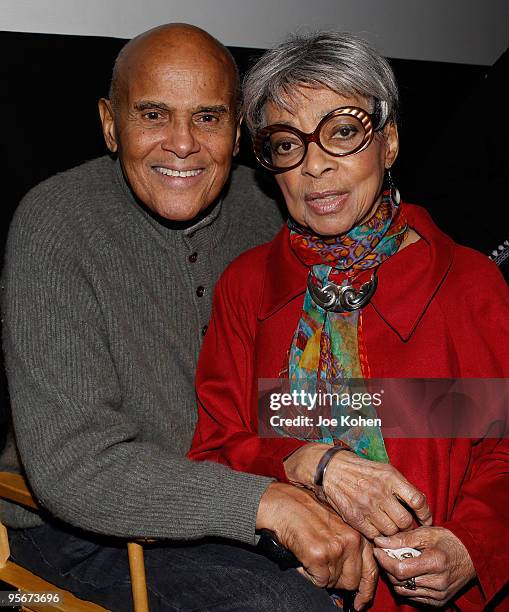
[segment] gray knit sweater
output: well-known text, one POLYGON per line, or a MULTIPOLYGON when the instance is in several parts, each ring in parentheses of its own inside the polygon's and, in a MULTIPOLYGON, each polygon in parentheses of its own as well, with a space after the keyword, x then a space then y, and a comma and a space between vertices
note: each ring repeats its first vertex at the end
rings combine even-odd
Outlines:
MULTIPOLYGON (((31 191, 17 209, 9 235, 3 281, 4 347, 17 446, 26 474, 40 504, 56 517, 84 529, 117 536, 192 539, 208 535, 228 537, 252 543, 258 502, 271 479, 232 471, 222 465, 190 462, 184 456, 189 447, 196 419, 194 372, 204 329, 209 319, 213 286, 226 265, 243 250, 272 238, 282 220, 275 204, 256 187, 251 169, 235 168, 227 194, 207 217, 188 230, 166 228, 139 207, 124 180, 118 163, 105 156, 49 179, 31 191)), ((1 519, 12 526, 32 526, 40 523, 40 518, 16 505, 4 503, 0 508, 1 519)), ((0 459, 0 469, 18 469, 12 444, 0 459)))

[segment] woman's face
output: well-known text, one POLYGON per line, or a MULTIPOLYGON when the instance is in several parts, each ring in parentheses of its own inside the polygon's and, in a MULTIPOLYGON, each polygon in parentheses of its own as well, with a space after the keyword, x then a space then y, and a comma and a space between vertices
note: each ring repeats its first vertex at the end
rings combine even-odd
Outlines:
MULTIPOLYGON (((284 195, 289 212, 298 223, 321 235, 336 235, 345 233, 371 216, 380 202, 382 186, 385 170, 393 164, 398 150, 398 138, 396 126, 391 122, 381 131, 375 133, 373 140, 364 151, 344 157, 335 157, 325 152, 316 143, 310 143, 306 156, 301 165, 292 170, 276 175, 276 179, 284 195)), ((307 133, 313 132, 321 119, 334 109, 344 106, 356 106, 370 112, 370 106, 365 98, 354 96, 343 96, 327 88, 298 87, 291 99, 290 111, 270 103, 265 106, 266 124, 285 123, 307 133)))

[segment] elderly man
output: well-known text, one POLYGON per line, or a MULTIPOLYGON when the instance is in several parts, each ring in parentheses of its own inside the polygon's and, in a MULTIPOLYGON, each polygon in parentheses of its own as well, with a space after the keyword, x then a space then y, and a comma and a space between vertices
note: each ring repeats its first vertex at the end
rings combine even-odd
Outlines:
POLYGON ((333 606, 325 590, 313 586, 360 587, 360 602, 370 599, 377 570, 364 539, 302 489, 210 463, 194 463, 185 458, 196 419, 193 373, 201 340, 206 331, 213 285, 226 265, 240 252, 273 236, 280 222, 275 206, 260 193, 249 170, 236 168, 227 187, 231 163, 239 142, 238 75, 230 53, 207 33, 192 26, 175 24, 159 27, 134 39, 121 51, 114 69, 110 100, 101 100, 99 106, 106 144, 117 159, 101 158, 49 179, 27 195, 15 215, 8 242, 3 296, 4 342, 16 441, 5 450, 1 466, 24 471, 45 514, 44 521, 17 506, 4 504, 0 509, 3 521, 9 525, 14 559, 60 585, 118 611, 130 609, 128 566, 122 538, 145 537, 162 541, 146 551, 151 605, 154 610, 325 610, 333 606), (243 546, 216 541, 191 542, 211 535, 252 545, 257 528, 272 528, 303 562, 304 570, 280 572, 273 562, 243 546))

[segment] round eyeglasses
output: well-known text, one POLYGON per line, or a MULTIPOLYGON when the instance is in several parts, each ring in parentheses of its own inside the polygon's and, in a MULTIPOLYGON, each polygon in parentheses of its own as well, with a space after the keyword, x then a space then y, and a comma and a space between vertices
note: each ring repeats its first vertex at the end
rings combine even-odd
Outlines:
POLYGON ((294 127, 283 124, 273 124, 260 129, 257 133, 254 140, 254 148, 255 156, 262 166, 274 172, 284 172, 295 168, 301 164, 305 158, 310 142, 316 143, 323 151, 333 156, 341 157, 360 152, 369 146, 373 139, 375 131, 382 129, 383 125, 377 125, 380 121, 379 104, 375 104, 375 113, 370 114, 362 108, 350 106, 335 109, 322 118, 313 133, 305 133, 294 127))

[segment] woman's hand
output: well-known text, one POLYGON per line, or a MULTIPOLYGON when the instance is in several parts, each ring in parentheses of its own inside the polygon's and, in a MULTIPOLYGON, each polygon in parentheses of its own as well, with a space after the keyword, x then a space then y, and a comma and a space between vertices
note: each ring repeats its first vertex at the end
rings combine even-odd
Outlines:
POLYGON ((298 571, 317 586, 358 591, 354 603, 357 610, 373 598, 378 576, 378 568, 374 558, 372 545, 356 531, 346 524, 328 507, 320 502, 308 491, 291 485, 280 483, 272 483, 262 496, 257 516, 256 529, 269 529, 275 533, 282 545, 290 549, 303 565, 298 571))
MULTIPOLYGON (((411 509, 419 522, 423 525, 431 525, 432 520, 431 513, 424 494, 415 487, 390 465, 364 459, 349 451, 343 451, 335 454, 330 461, 324 478, 323 489, 328 503, 346 522, 369 539, 382 535, 391 535, 410 528, 414 518, 407 508, 411 509)), ((293 483, 314 489, 313 480, 317 465, 324 452, 330 447, 319 443, 307 445, 294 452, 284 463, 288 479, 293 483)))
POLYGON ((421 527, 414 530, 387 538, 375 538, 375 544, 380 547, 375 549, 375 555, 380 565, 386 572, 397 594, 407 598, 412 602, 434 606, 444 606, 458 591, 475 577, 476 573, 468 552, 462 542, 450 531, 441 527, 421 527), (400 561, 389 556, 381 548, 397 548, 410 547, 422 551, 421 556, 400 561), (413 577, 415 581, 415 589, 410 581, 413 577))

